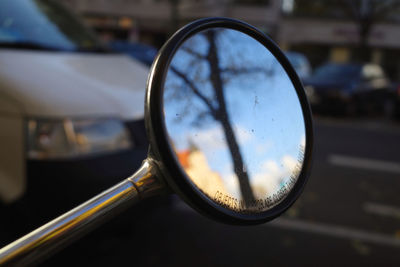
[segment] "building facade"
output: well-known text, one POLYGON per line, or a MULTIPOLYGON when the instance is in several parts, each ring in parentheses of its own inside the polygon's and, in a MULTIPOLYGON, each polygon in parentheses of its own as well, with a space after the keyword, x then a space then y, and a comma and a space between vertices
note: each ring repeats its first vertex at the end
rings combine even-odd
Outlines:
MULTIPOLYGON (((358 25, 344 14, 334 15, 321 13, 316 15, 314 11, 308 12, 306 7, 300 14, 292 11, 294 0, 168 0, 62 0, 84 17, 87 22, 106 38, 110 35, 115 38, 145 42, 160 47, 177 28, 193 20, 204 17, 230 17, 245 21, 257 27, 272 37, 284 50, 293 50, 301 52, 307 56, 314 67, 328 61, 345 62, 353 60, 358 48, 359 39, 358 32, 358 25)), ((373 25, 368 39, 369 61, 383 65, 392 79, 400 80, 400 20, 392 19, 388 21, 382 21, 373 25)))

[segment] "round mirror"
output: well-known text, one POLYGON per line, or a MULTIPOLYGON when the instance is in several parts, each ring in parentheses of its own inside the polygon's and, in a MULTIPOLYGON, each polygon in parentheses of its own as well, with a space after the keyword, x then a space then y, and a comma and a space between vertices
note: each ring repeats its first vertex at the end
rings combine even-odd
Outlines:
POLYGON ((310 160, 312 143, 312 130, 310 110, 299 79, 280 50, 272 41, 251 26, 235 20, 217 18, 198 21, 187 26, 172 37, 163 48, 154 64, 149 80, 147 111, 151 140, 158 149, 154 153, 163 163, 161 167, 166 170, 168 183, 192 206, 202 212, 215 218, 234 223, 258 223, 274 218, 290 206, 298 196, 305 183, 310 160), (163 128, 156 128, 159 122, 163 123, 163 128))

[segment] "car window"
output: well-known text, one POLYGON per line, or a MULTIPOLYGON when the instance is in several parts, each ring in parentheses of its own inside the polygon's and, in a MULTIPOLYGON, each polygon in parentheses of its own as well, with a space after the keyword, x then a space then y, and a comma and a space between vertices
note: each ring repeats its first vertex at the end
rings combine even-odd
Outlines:
POLYGON ((89 50, 101 46, 93 34, 88 30, 71 14, 60 5, 53 1, 47 0, 0 0, 0 43, 3 45, 16 45, 26 44, 39 46, 61 50, 89 50))
POLYGON ((311 67, 309 63, 307 58, 303 55, 299 53, 295 52, 286 52, 285 54, 291 64, 294 68, 298 75, 302 78, 308 77, 311 73, 311 67))
POLYGON ((286 52, 285 54, 287 57, 290 63, 296 68, 296 67, 300 67, 301 65, 308 64, 307 60, 303 55, 296 53, 290 52, 286 52))
POLYGON ((359 77, 360 75, 361 67, 360 65, 352 64, 326 64, 316 69, 314 74, 313 75, 313 80, 318 81, 325 81, 334 80, 340 82, 348 81, 359 77))

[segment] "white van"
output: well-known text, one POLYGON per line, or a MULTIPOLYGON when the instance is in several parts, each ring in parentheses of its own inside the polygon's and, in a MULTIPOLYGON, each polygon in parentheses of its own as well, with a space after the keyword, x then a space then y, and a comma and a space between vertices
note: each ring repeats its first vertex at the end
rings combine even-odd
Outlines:
POLYGON ((48 188, 56 194, 69 186, 77 187, 87 185, 90 189, 104 182, 104 189, 132 173, 146 156, 148 146, 144 128, 144 97, 148 67, 128 57, 107 51, 91 32, 86 29, 79 21, 56 2, 45 0, 1 0, 0 5, 0 203, 7 204, 18 200, 27 190, 35 194, 39 188, 48 188))

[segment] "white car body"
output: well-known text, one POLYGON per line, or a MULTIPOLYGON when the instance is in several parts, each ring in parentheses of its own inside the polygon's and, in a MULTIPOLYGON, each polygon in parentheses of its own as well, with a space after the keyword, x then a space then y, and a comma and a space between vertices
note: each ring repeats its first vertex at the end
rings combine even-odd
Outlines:
POLYGON ((97 117, 118 118, 124 120, 132 120, 144 117, 144 97, 148 68, 144 65, 131 59, 127 56, 109 53, 83 53, 29 50, 0 48, 0 171, 0 202, 9 203, 17 199, 23 194, 26 187, 25 165, 26 159, 26 138, 25 119, 30 118, 86 118, 97 117))

